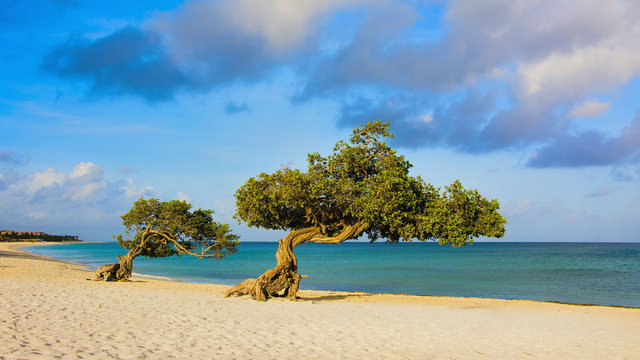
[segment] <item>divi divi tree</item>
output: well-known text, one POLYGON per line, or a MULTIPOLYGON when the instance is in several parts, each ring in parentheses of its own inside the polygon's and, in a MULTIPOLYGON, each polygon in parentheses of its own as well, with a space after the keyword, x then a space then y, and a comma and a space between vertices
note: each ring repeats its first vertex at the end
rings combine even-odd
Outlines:
POLYGON ((277 265, 255 279, 248 279, 227 291, 227 296, 249 294, 262 301, 272 296, 281 295, 295 300, 301 276, 297 271, 297 259, 292 250, 297 246, 309 242, 337 244, 366 234, 372 242, 381 238, 389 242, 420 240, 437 240, 440 245, 447 244, 457 247, 472 243, 475 237, 500 237, 504 236, 506 220, 498 213, 499 205, 497 200, 489 200, 480 195, 477 190, 465 190, 458 180, 441 190, 408 173, 412 165, 388 146, 385 140, 392 138, 388 123, 376 121, 354 129, 349 141, 339 141, 331 154, 325 157, 317 153, 308 154, 308 171, 283 168, 271 174, 262 173, 250 179, 235 193, 237 209, 236 218, 253 227, 290 230, 280 241, 276 254, 277 265))
POLYGON ((121 217, 125 228, 125 238, 121 234, 116 237, 118 244, 129 250, 125 256, 117 256, 119 262, 100 266, 96 272, 96 280, 118 281, 130 278, 132 273, 132 261, 139 256, 154 258, 184 254, 196 256, 200 258, 212 258, 219 259, 236 251, 238 243, 238 236, 232 234, 228 224, 217 223, 213 219, 213 210, 205 210, 199 209, 191 211, 191 204, 184 201, 160 201, 154 198, 146 200, 141 198, 135 202, 130 210, 121 217))

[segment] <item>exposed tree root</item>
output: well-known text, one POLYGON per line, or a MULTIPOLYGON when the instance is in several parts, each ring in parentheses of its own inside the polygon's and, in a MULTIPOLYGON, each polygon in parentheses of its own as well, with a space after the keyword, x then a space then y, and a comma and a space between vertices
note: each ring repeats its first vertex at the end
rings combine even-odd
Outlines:
POLYGON ((226 291, 225 296, 226 297, 233 295, 241 296, 250 294, 255 285, 256 279, 250 278, 243 281, 239 284, 233 287, 226 291))
POLYGON ((95 273, 97 277, 93 280, 100 281, 126 281, 132 276, 132 262, 134 258, 138 256, 139 250, 137 249, 132 249, 124 256, 117 256, 120 263, 108 264, 98 267, 95 273))
POLYGON ((108 264, 98 267, 95 273, 96 275, 95 281, 116 281, 116 274, 120 266, 118 262, 113 264, 108 264))
POLYGON ((257 300, 264 301, 271 297, 278 296, 286 297, 291 300, 296 300, 300 281, 306 275, 300 275, 297 271, 297 260, 293 252, 293 248, 298 245, 309 242, 330 243, 340 243, 348 239, 356 237, 364 230, 366 224, 358 223, 357 224, 346 226, 337 234, 333 236, 328 236, 320 229, 313 227, 290 231, 288 235, 283 239, 279 241, 279 246, 276 255, 277 265, 272 269, 268 270, 256 279, 250 278, 231 288, 225 293, 225 297, 232 295, 250 295, 257 300))

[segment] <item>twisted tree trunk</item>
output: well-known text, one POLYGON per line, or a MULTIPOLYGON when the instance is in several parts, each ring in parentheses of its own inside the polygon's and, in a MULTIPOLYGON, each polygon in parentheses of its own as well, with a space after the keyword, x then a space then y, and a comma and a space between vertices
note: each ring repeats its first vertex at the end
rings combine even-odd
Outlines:
POLYGON ((328 236, 322 233, 321 229, 316 227, 312 227, 296 230, 291 230, 284 239, 279 240, 279 244, 276 254, 277 266, 265 272, 256 279, 247 279, 226 292, 225 297, 232 295, 252 295, 256 300, 265 301, 270 297, 279 296, 280 291, 284 291, 281 296, 287 297, 291 300, 295 300, 299 287, 299 283, 302 277, 297 271, 297 259, 292 249, 301 244, 310 242, 325 243, 332 243, 337 244, 349 239, 355 238, 361 234, 367 226, 361 223, 357 223, 353 225, 345 226, 336 236, 328 236))
POLYGON ((132 274, 132 261, 142 253, 142 246, 138 246, 129 250, 127 254, 123 256, 117 256, 119 263, 107 264, 99 267, 96 271, 96 280, 113 281, 123 281, 130 278, 132 274))

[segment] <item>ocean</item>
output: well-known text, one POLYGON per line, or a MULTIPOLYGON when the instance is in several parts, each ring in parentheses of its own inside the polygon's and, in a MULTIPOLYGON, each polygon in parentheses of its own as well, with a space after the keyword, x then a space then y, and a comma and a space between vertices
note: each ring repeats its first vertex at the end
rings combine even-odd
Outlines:
MULTIPOLYGON (((301 281, 300 289, 390 293, 422 295, 534 300, 573 303, 640 307, 640 243, 523 243, 477 242, 473 245, 460 248, 417 242, 392 244, 378 243, 347 242, 342 244, 303 244, 294 250, 299 262, 299 273, 308 276, 301 281)), ((185 256, 156 259, 136 258, 133 264, 135 273, 164 277, 186 282, 211 283, 234 285, 247 278, 259 276, 262 272, 275 266, 276 242, 247 242, 240 244, 238 252, 218 261, 185 256)), ((28 252, 82 264, 94 269, 99 265, 116 262, 115 255, 123 255, 126 251, 113 242, 98 243, 73 243, 25 248, 28 252)))

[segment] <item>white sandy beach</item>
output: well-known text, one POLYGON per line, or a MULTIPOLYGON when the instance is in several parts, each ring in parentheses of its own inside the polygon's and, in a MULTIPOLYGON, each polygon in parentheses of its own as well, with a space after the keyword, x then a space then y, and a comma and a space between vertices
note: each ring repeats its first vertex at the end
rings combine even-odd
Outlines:
POLYGON ((302 300, 295 302, 277 298, 261 304, 247 297, 223 298, 226 286, 158 281, 140 278, 124 283, 87 281, 93 274, 75 265, 40 258, 15 250, 22 245, 2 243, 0 247, 0 359, 354 359, 640 359, 640 309, 568 305, 527 301, 387 295, 310 291, 300 291, 302 300))

